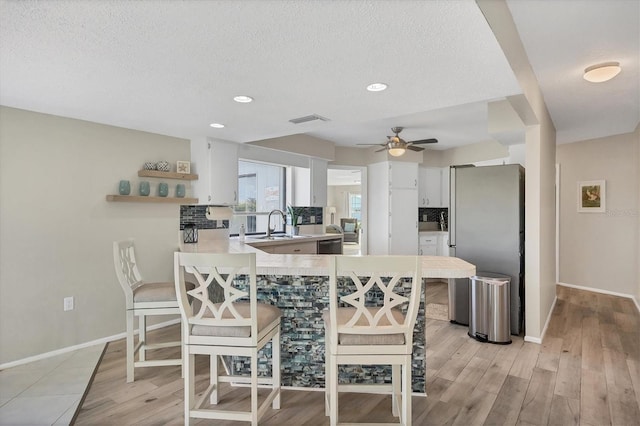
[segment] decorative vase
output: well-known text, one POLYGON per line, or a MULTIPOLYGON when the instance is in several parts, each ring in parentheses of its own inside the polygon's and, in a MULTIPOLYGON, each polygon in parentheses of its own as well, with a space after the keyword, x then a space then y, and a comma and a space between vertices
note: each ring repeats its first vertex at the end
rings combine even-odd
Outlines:
POLYGON ((148 196, 150 193, 150 185, 148 181, 141 181, 139 185, 139 194, 142 196, 148 196))
POLYGON ((168 195, 168 184, 166 183, 160 183, 158 187, 158 193, 160 197, 167 197, 168 195))
POLYGON ((119 183, 119 194, 122 195, 129 195, 130 193, 131 188, 130 187, 130 182, 127 180, 121 180, 119 183))
POLYGON ((150 162, 145 162, 143 166, 144 170, 156 170, 156 163, 150 162))
POLYGON ((156 164, 156 166, 158 171, 169 172, 170 170, 170 164, 166 161, 161 161, 156 164))
POLYGON ((177 184, 176 187, 176 197, 179 198, 184 198, 185 196, 185 185, 183 184, 177 184))

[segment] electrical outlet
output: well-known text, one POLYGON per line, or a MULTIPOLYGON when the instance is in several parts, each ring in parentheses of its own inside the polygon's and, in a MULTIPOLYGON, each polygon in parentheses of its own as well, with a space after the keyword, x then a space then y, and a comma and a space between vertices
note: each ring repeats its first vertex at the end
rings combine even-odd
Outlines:
POLYGON ((424 215, 423 216, 423 222, 427 222, 428 220, 428 218, 426 214, 424 215))
POLYGON ((69 311, 74 309, 74 298, 72 297, 65 297, 64 300, 64 311, 69 311))
POLYGON ((311 224, 315 224, 316 223, 315 216, 310 216, 310 222, 311 224))

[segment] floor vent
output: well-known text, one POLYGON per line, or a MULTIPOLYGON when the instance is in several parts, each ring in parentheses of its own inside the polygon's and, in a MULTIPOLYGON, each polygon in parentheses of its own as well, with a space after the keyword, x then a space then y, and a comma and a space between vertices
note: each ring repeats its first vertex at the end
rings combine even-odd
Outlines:
POLYGON ((316 114, 312 114, 307 116, 296 118, 289 120, 291 123, 295 124, 299 124, 316 120, 326 121, 330 121, 329 119, 316 114))

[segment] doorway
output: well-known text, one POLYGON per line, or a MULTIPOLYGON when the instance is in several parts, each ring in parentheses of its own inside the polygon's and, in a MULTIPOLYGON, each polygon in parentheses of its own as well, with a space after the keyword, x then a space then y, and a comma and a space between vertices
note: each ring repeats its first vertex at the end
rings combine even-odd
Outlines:
POLYGON ((366 167, 350 166, 330 166, 327 171, 327 212, 325 224, 339 227, 344 234, 343 253, 349 255, 367 255, 367 237, 366 233, 367 213, 366 167))

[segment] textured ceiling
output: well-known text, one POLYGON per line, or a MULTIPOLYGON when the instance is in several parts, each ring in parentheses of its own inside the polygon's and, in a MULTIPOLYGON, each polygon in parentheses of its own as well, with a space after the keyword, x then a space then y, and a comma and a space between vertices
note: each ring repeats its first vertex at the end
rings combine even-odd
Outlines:
POLYGON ((305 132, 344 145, 385 141, 390 127, 400 125, 411 127, 402 134, 407 140, 440 137, 440 148, 487 139, 485 101, 521 92, 492 33, 475 3, 471 1, 243 1, 144 1, 136 2, 108 1, 2 2, 0 17, 0 102, 5 105, 186 138, 207 135, 240 143, 305 132), (315 113, 331 119, 327 122, 316 122, 294 125, 287 120, 315 113), (429 111, 473 103, 447 120, 441 114, 431 115, 429 111), (390 85, 388 91, 377 93, 366 92, 367 84, 381 81, 390 85), (231 99, 240 93, 256 98, 252 104, 237 104, 231 99), (225 123, 225 129, 210 129, 209 122, 225 123))
MULTIPOLYGON (((282 0, 194 1, 0 1, 0 104, 9 106, 185 138, 208 136, 239 142, 248 142, 304 132, 343 145, 384 142, 391 126, 406 126, 403 137, 408 140, 436 137, 441 143, 428 149, 442 149, 490 139, 487 129, 487 102, 521 92, 505 58, 478 7, 473 1, 381 1, 286 1, 282 0), (315 113, 331 120, 294 125, 287 120, 315 113), (390 85, 387 92, 367 93, 365 85, 381 81, 390 85), (252 104, 237 104, 231 99, 240 93, 256 98, 252 104), (211 129, 208 124, 215 121, 226 124, 225 129, 211 129)), ((639 0, 559 0, 551 1, 508 1, 557 129, 559 141, 571 141, 631 131, 638 122, 638 32, 639 0), (601 60, 619 60, 626 67, 615 80, 600 86, 590 86, 580 78, 583 68, 601 60)))

